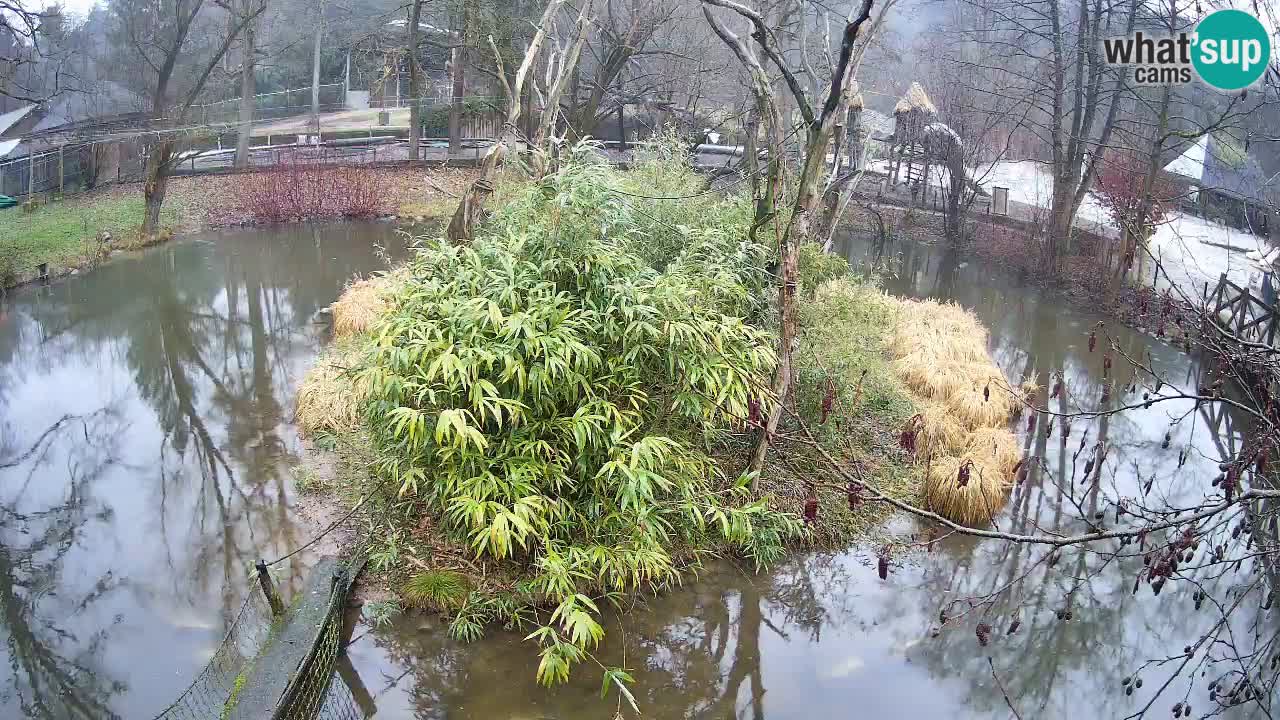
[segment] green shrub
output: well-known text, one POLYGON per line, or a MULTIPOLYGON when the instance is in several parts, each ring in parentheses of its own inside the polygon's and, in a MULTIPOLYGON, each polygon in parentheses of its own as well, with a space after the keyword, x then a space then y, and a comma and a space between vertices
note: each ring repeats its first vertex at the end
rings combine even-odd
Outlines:
POLYGON ((825 252, 817 243, 805 243, 800 248, 797 255, 797 269, 802 292, 806 298, 812 298, 819 286, 829 281, 848 275, 850 267, 848 261, 842 256, 825 252))
MULTIPOLYGON (((549 622, 529 636, 544 648, 539 680, 556 682, 600 640, 595 597, 653 590, 680 579, 678 551, 693 558, 723 542, 759 559, 774 556, 774 545, 800 532, 797 520, 748 497, 745 478, 730 482, 702 448, 748 412, 749 402, 767 382, 774 363, 771 336, 725 310, 749 304, 741 279, 761 274, 759 249, 746 248, 718 268, 697 259, 731 237, 712 227, 690 228, 688 251, 672 258, 665 273, 627 249, 645 241, 632 207, 609 190, 618 180, 614 171, 578 152, 562 170, 510 202, 468 247, 427 242, 408 267, 409 280, 375 333, 364 375, 372 391, 366 415, 379 459, 378 470, 403 495, 418 498, 481 557, 516 558, 533 572, 527 591, 535 600, 556 606, 549 622)), ((473 636, 470 620, 458 635, 473 636)))
MULTIPOLYGON (((424 108, 421 114, 422 132, 424 137, 447 137, 449 130, 449 120, 450 108, 448 104, 440 104, 424 108)), ((491 101, 482 99, 468 98, 463 101, 463 115, 468 115, 492 112, 497 109, 495 104, 491 101)))
POLYGON ((443 610, 456 609, 462 606, 469 593, 465 579, 456 573, 445 571, 429 571, 414 575, 405 583, 401 593, 409 606, 443 610))

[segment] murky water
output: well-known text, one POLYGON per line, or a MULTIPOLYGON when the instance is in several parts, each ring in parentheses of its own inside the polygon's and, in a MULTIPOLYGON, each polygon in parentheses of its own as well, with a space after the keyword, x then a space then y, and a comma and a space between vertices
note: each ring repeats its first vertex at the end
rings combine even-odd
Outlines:
MULTIPOLYGON (((316 312, 334 300, 349 276, 381 267, 375 244, 403 254, 403 244, 385 224, 214 233, 171 244, 46 288, 24 288, 0 303, 0 638, 0 717, 150 718, 185 687, 223 637, 225 618, 244 596, 247 567, 258 557, 277 557, 308 539, 294 520, 291 471, 301 447, 290 421, 293 388, 325 339, 325 325, 315 323, 316 312)), ((288 585, 300 583, 307 559, 301 555, 280 577, 288 585)))
MULTIPOLYGON (((286 551, 307 539, 293 519, 290 469, 300 448, 289 418, 292 388, 324 338, 313 318, 352 273, 379 266, 370 242, 391 239, 386 227, 231 233, 179 243, 44 290, 21 292, 0 313, 0 465, 0 557, 0 708, 35 717, 150 717, 184 687, 218 641, 225 617, 244 591, 248 563, 286 551)), ((1193 611, 1188 589, 1131 595, 1132 569, 1086 552, 1068 552, 1049 568, 1043 550, 951 538, 932 553, 904 560, 884 582, 864 550, 799 556, 761 575, 727 563, 709 568, 694 582, 620 613, 598 655, 603 663, 628 667, 643 715, 660 718, 1010 717, 1006 694, 1023 718, 1123 717, 1137 711, 1165 676, 1149 668, 1145 690, 1125 697, 1119 681, 1145 660, 1176 654, 1212 620, 1193 611), (989 648, 979 646, 973 630, 980 617, 997 628, 989 648), (952 601, 950 622, 934 635, 941 608, 952 601), (1015 617, 1022 627, 1011 637, 1003 633, 1015 617)), ((407 616, 382 629, 360 627, 341 673, 358 704, 375 718, 593 719, 632 714, 614 693, 602 699, 598 673, 582 666, 567 686, 548 691, 534 684, 535 651, 515 633, 496 631, 472 646, 455 643, 433 617, 407 616)), ((990 329, 993 353, 1010 378, 1039 377, 1061 371, 1081 404, 1097 403, 1101 388, 1101 352, 1089 354, 1084 339, 1094 319, 1001 275, 915 245, 895 245, 886 286, 895 293, 952 297, 975 310, 990 329)), ((1111 446, 1103 481, 1129 493, 1154 472, 1171 472, 1184 448, 1188 463, 1166 483, 1168 493, 1191 492, 1227 446, 1190 407, 1165 407, 1077 425, 1069 439, 1038 433, 1030 448, 1053 470, 1016 489, 999 525, 1023 533, 1096 511, 1097 499, 1070 482, 1080 435, 1106 436, 1111 446), (1191 419, 1170 427, 1170 414, 1187 411, 1191 419)), ((1186 355, 1115 326, 1119 346, 1170 376, 1190 381, 1197 370, 1186 355)), ((308 558, 300 555, 283 582, 299 584, 308 558)), ((1210 704, 1195 688, 1190 697, 1198 713, 1210 704)), ((846 253, 861 259, 867 247, 851 240, 846 253)))

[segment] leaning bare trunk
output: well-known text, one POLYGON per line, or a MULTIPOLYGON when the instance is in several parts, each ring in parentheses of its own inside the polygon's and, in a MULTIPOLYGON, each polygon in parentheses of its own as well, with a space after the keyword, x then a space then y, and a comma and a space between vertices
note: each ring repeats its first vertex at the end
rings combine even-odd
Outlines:
POLYGON ((534 160, 535 178, 541 179, 549 172, 555 172, 557 151, 554 136, 560 113, 561 97, 570 79, 577 71, 578 61, 586 40, 589 23, 588 12, 591 3, 584 3, 579 15, 577 35, 569 51, 562 56, 554 78, 547 90, 542 116, 532 141, 531 156, 534 160))
POLYGON ((166 195, 169 164, 174 148, 172 141, 160 141, 153 148, 147 159, 144 189, 144 219, 140 231, 144 240, 154 238, 160 230, 160 214, 166 195))
MULTIPOLYGON (((498 63, 498 74, 504 86, 507 98, 507 114, 499 138, 489 150, 482 163, 480 175, 464 193, 447 229, 447 238, 454 243, 465 243, 473 239, 484 212, 484 206, 493 192, 496 172, 507 150, 518 146, 519 139, 517 133, 521 110, 520 96, 523 91, 525 80, 545 38, 546 30, 564 0, 549 0, 537 29, 532 38, 512 84, 507 83, 501 59, 491 35, 489 41, 498 63)), ((455 98, 459 88, 455 83, 455 98)))
POLYGON ((779 423, 789 396, 792 382, 792 358, 796 341, 795 297, 798 284, 797 253, 800 246, 811 239, 812 227, 811 219, 819 199, 819 181, 825 165, 825 153, 832 133, 829 121, 826 126, 820 126, 809 131, 804 164, 798 181, 797 192, 790 222, 783 235, 779 247, 779 321, 780 331, 778 363, 771 387, 774 402, 759 438, 748 470, 758 477, 763 467, 769 446, 779 423))
POLYGON ((252 124, 255 106, 256 79, 255 74, 255 40, 254 23, 250 22, 245 28, 242 66, 241 73, 241 92, 239 110, 239 123, 234 167, 241 169, 249 166, 249 153, 251 140, 252 124))

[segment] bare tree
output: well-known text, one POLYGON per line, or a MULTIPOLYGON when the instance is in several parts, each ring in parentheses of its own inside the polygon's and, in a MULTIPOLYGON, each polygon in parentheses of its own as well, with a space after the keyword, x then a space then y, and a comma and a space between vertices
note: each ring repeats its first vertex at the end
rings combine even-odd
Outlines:
POLYGON ((781 123, 782 114, 769 77, 752 48, 717 19, 710 6, 729 10, 747 21, 756 47, 778 71, 801 117, 800 131, 804 133, 802 158, 789 220, 779 232, 779 287, 778 306, 780 329, 778 364, 770 391, 770 407, 748 470, 758 475, 763 465, 772 435, 776 432, 792 382, 792 358, 796 336, 794 301, 798 286, 797 253, 800 244, 812 240, 813 216, 820 196, 819 183, 826 165, 825 157, 839 110, 847 107, 844 97, 850 90, 848 78, 853 69, 860 32, 870 18, 873 0, 863 0, 859 13, 850 15, 841 34, 839 48, 835 55, 829 85, 818 97, 822 104, 815 106, 796 73, 783 57, 778 39, 770 25, 758 11, 730 0, 702 0, 704 14, 715 31, 749 71, 758 111, 766 120, 767 132, 770 138, 767 203, 758 205, 756 227, 765 223, 774 213, 773 203, 782 174, 781 158, 784 148, 781 123))
POLYGON ((587 39, 584 59, 572 75, 568 96, 569 108, 566 114, 569 124, 578 137, 593 135, 602 121, 615 111, 616 102, 607 102, 610 92, 627 94, 620 87, 627 73, 635 70, 640 58, 666 52, 657 44, 680 17, 681 4, 675 0, 602 0, 602 8, 595 32, 587 39))
MULTIPOLYGON (((465 87, 466 37, 469 9, 466 1, 450 11, 451 28, 450 32, 451 44, 449 68, 451 76, 451 100, 448 120, 449 146, 449 157, 457 157, 461 152, 461 124, 465 87)), ((501 62, 500 54, 497 62, 501 62)))
POLYGON ((410 0, 410 6, 408 22, 408 43, 407 48, 409 76, 409 90, 411 98, 409 125, 409 154, 411 160, 418 160, 420 156, 420 146, 422 123, 421 115, 422 103, 421 70, 419 61, 421 26, 422 0, 410 0))
MULTIPOLYGON (((241 42, 240 87, 240 100, 238 121, 236 153, 234 163, 236 168, 247 168, 249 164, 249 156, 255 107, 257 56, 258 49, 256 43, 255 18, 251 17, 244 25, 241 42)), ((241 0, 236 5, 236 12, 242 16, 246 15, 255 16, 262 11, 259 7, 265 8, 265 0, 241 0)))
POLYGON ((156 131, 147 148, 144 191, 145 210, 140 232, 150 237, 159 230, 161 209, 166 195, 168 174, 176 158, 181 135, 174 130, 196 100, 243 28, 266 9, 261 2, 247 12, 238 12, 222 0, 215 0, 215 6, 232 16, 224 23, 209 16, 205 0, 119 0, 110 6, 120 41, 119 47, 141 70, 139 79, 149 100, 149 111, 156 131))
MULTIPOLYGON (((505 69, 500 66, 497 75, 501 80, 507 101, 505 121, 498 139, 488 150, 481 164, 479 176, 466 190, 447 228, 447 237, 454 243, 470 242, 484 213, 485 205, 492 194, 494 177, 505 154, 519 144, 518 124, 522 108, 521 96, 530 71, 539 53, 563 0, 549 0, 513 80, 507 82, 505 69)), ((491 35, 489 43, 497 62, 501 65, 502 57, 491 35)))
POLYGON ((1057 273, 1059 261, 1068 246, 1076 214, 1096 175, 1100 155, 1110 146, 1128 76, 1123 69, 1106 64, 1099 47, 1104 36, 1132 33, 1140 5, 1138 0, 1116 3, 1088 0, 1070 3, 1059 0, 965 0, 973 11, 962 16, 953 32, 963 50, 948 58, 973 86, 992 95, 992 111, 1023 119, 1046 148, 1052 180, 1049 221, 1043 232, 1042 265, 1049 274, 1057 273))

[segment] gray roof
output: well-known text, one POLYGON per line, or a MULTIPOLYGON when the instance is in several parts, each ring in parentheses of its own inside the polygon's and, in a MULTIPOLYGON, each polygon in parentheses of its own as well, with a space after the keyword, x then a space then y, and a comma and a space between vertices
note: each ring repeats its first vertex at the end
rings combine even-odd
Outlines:
POLYGON ((895 119, 883 113, 865 107, 860 114, 860 121, 872 139, 885 140, 893 136, 895 125, 895 119))
POLYGON ((40 121, 32 128, 32 132, 39 132, 99 118, 139 112, 145 108, 145 99, 117 83, 110 81, 101 81, 84 92, 69 92, 59 96, 49 103, 40 121))
POLYGON ((1243 200, 1265 204, 1276 202, 1280 194, 1280 188, 1267 186, 1268 179, 1256 159, 1249 153, 1235 150, 1220 141, 1217 137, 1210 135, 1205 154, 1203 174, 1200 179, 1202 188, 1214 191, 1243 200))

